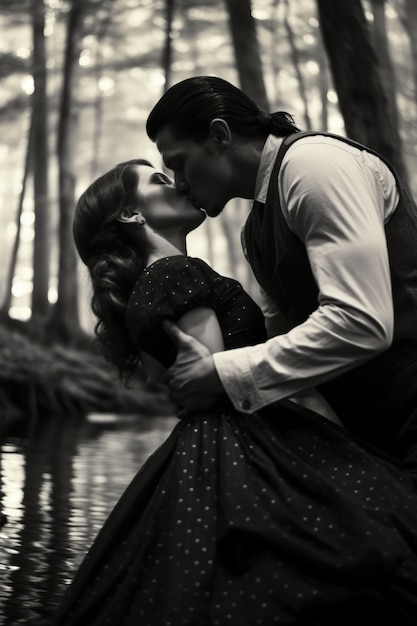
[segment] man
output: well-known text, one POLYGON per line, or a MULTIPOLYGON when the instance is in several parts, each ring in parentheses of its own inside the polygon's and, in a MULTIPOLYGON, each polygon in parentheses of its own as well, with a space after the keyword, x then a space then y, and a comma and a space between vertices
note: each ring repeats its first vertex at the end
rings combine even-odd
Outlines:
POLYGON ((180 347, 177 360, 167 376, 176 399, 189 411, 205 410, 227 396, 239 410, 250 414, 317 387, 348 428, 367 441, 403 459, 412 452, 417 411, 417 210, 404 185, 385 160, 365 146, 323 133, 300 134, 288 113, 265 114, 240 90, 218 77, 189 77, 169 89, 151 111, 147 124, 148 135, 155 142, 167 166, 174 171, 177 187, 214 218, 232 197, 254 198, 254 205, 243 231, 244 249, 267 299, 265 310, 270 339, 265 344, 211 355, 199 344, 170 324, 165 327, 180 347))

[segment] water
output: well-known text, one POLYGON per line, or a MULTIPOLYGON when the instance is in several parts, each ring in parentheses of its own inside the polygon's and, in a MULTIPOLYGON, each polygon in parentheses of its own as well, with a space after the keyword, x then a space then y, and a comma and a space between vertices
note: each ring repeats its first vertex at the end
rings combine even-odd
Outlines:
POLYGON ((0 528, 0 626, 24 623, 28 620, 43 616, 53 610, 81 560, 108 514, 128 484, 145 460, 167 437, 178 420, 174 417, 122 417, 91 416, 88 421, 53 419, 42 421, 28 440, 10 437, 0 448, 0 509, 7 517, 7 523, 0 528))

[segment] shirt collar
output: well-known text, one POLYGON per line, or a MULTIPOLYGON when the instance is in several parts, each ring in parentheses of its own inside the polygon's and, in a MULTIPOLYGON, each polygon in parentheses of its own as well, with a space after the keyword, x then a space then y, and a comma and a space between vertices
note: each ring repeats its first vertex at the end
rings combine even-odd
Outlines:
POLYGON ((266 140, 262 153, 257 174, 255 189, 255 200, 262 203, 265 203, 273 167, 275 163, 279 149, 283 140, 283 137, 277 137, 273 135, 269 135, 266 140))

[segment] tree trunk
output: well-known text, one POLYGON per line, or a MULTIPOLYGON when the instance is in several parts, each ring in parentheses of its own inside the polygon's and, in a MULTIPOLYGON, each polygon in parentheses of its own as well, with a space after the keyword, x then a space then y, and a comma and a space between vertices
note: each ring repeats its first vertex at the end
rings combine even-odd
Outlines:
POLYGON ((175 0, 166 0, 166 5, 165 9, 166 17, 165 42, 162 57, 162 66, 165 76, 164 91, 168 89, 171 85, 172 56, 172 33, 173 19, 175 4, 175 0))
POLYGON ((321 113, 320 128, 324 131, 328 130, 329 113, 328 100, 329 82, 327 62, 326 56, 321 43, 319 41, 318 62, 320 70, 319 71, 318 84, 320 93, 321 107, 321 113))
POLYGON ((229 15, 229 20, 235 54, 236 63, 241 87, 243 91, 249 95, 261 109, 269 112, 269 108, 265 85, 263 77, 262 63, 256 31, 256 25, 253 17, 252 17, 250 0, 225 0, 229 15))
POLYGON ((363 8, 360 0, 317 0, 320 25, 324 43, 330 63, 341 112, 344 119, 347 135, 351 138, 367 145, 388 158, 401 176, 406 179, 406 173, 402 157, 398 127, 390 115, 387 96, 382 85, 378 59, 371 41, 363 8))
POLYGON ((98 87, 100 78, 104 70, 103 57, 103 44, 108 32, 112 19, 114 7, 114 0, 108 0, 107 3, 101 1, 101 12, 103 16, 100 20, 97 27, 95 47, 96 47, 96 54, 94 68, 94 77, 97 85, 96 96, 94 106, 94 119, 93 140, 91 168, 91 179, 95 180, 101 172, 99 170, 101 147, 102 130, 103 126, 104 98, 103 93, 98 87))
POLYGON ((303 75, 300 66, 300 56, 296 45, 293 31, 289 19, 289 4, 288 0, 285 0, 285 8, 284 25, 290 47, 292 60, 294 68, 295 69, 298 82, 298 88, 300 93, 300 97, 303 103, 304 109, 305 130, 311 130, 312 127, 309 112, 307 91, 303 75))
MULTIPOLYGON (((374 18, 373 23, 374 27, 373 31, 375 48, 378 52, 378 57, 380 62, 381 78, 382 85, 387 97, 387 103, 388 115, 399 129, 399 117, 396 99, 396 79, 390 53, 389 46, 385 15, 385 0, 371 0, 374 18)), ((399 145, 399 149, 402 150, 402 142, 400 136, 398 137, 399 145)))
MULTIPOLYGON (((279 85, 278 75, 281 68, 282 59, 275 53, 276 47, 276 41, 278 41, 279 35, 278 29, 280 6, 280 0, 273 0, 270 16, 271 26, 271 35, 270 60, 272 75, 271 79, 273 94, 273 101, 281 103, 281 91, 279 85)), ((283 109, 286 107, 280 104, 276 108, 276 110, 283 109)))
POLYGON ((68 341, 79 336, 80 328, 78 304, 77 273, 77 258, 72 233, 73 214, 75 203, 75 188, 74 157, 78 117, 75 96, 77 88, 78 66, 83 23, 84 7, 78 0, 73 0, 68 20, 67 37, 62 94, 61 98, 58 134, 59 188, 60 221, 59 226, 59 245, 58 299, 54 309, 52 324, 62 338, 68 341))
POLYGON ((31 156, 33 149, 33 140, 34 118, 32 110, 31 120, 28 138, 22 184, 16 216, 16 233, 12 248, 12 250, 5 287, 5 297, 0 310, 0 320, 8 320, 10 307, 12 302, 12 293, 13 279, 15 274, 19 247, 21 226, 21 217, 23 210, 23 204, 26 192, 27 184, 31 161, 31 156))
POLYGON ((49 303, 48 298, 49 280, 50 240, 49 233, 50 223, 48 201, 48 133, 47 121, 48 115, 47 90, 46 51, 44 32, 45 16, 44 0, 33 0, 32 8, 33 12, 33 39, 34 43, 33 58, 33 75, 34 81, 33 108, 33 167, 34 187, 35 231, 33 259, 32 318, 45 318, 49 312, 49 303))
POLYGON ((403 24, 409 38, 411 53, 412 70, 413 74, 414 90, 414 100, 417 107, 417 39, 416 35, 417 29, 417 4, 416 0, 405 0, 405 15, 403 20, 403 24))

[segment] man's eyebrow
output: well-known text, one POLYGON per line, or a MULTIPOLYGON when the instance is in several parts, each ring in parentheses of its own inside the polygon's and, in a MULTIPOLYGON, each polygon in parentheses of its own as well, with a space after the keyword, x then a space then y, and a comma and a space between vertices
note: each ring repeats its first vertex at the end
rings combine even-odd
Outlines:
POLYGON ((165 165, 168 169, 173 169, 172 166, 171 160, 166 158, 164 158, 163 161, 165 165))
POLYGON ((174 169, 175 165, 179 158, 178 154, 172 153, 174 154, 170 154, 165 157, 163 157, 163 160, 166 166, 170 169, 174 169))

